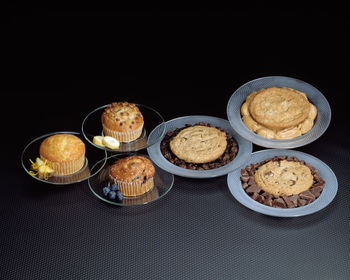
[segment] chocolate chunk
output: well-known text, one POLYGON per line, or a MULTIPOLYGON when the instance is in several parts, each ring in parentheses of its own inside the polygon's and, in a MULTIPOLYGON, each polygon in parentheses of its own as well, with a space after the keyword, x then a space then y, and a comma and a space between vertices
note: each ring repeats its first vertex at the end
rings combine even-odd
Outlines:
POLYGON ((298 201, 298 206, 300 207, 301 206, 305 206, 307 204, 307 200, 301 199, 299 196, 298 201))
MULTIPOLYGON (((210 169, 209 165, 207 164, 203 164, 202 167, 205 171, 206 170, 210 169)), ((247 181, 249 178, 248 176, 247 181)))
POLYGON ((323 189, 322 187, 318 186, 312 186, 314 187, 310 188, 310 192, 316 197, 314 198, 318 198, 320 195, 323 189))
MULTIPOLYGON (((247 188, 245 190, 248 194, 251 193, 257 192, 258 194, 261 190, 261 188, 255 184, 253 185, 251 185, 247 188)), ((249 183, 248 184, 249 186, 249 183)))
POLYGON ((250 197, 255 200, 259 197, 258 193, 254 192, 250 197))
POLYGON ((306 191, 305 191, 299 194, 299 196, 302 200, 303 199, 311 201, 315 200, 315 196, 308 190, 306 191))
POLYGON ((280 197, 281 198, 278 198, 274 200, 273 199, 272 206, 275 207, 282 208, 286 208, 286 204, 284 200, 280 197))
POLYGON ((271 200, 273 199, 273 195, 267 192, 263 192, 262 195, 263 196, 268 199, 272 199, 271 200))
POLYGON ((324 183, 322 182, 316 182, 318 183, 314 183, 313 186, 314 187, 320 187, 322 190, 324 187, 324 183))
POLYGON ((298 202, 299 196, 297 195, 291 195, 293 196, 289 196, 289 200, 293 203, 294 207, 297 207, 298 206, 298 202))
POLYGON ((286 204, 287 208, 294 208, 295 206, 293 202, 291 201, 289 196, 282 196, 283 199, 286 204))
POLYGON ((264 204, 268 206, 272 206, 272 203, 273 201, 271 197, 266 197, 264 203, 264 204))
POLYGON ((263 195, 258 195, 256 199, 256 201, 258 201, 260 203, 264 204, 265 200, 265 197, 261 196, 263 195))
POLYGON ((248 184, 251 185, 256 185, 254 178, 255 177, 248 177, 248 184))

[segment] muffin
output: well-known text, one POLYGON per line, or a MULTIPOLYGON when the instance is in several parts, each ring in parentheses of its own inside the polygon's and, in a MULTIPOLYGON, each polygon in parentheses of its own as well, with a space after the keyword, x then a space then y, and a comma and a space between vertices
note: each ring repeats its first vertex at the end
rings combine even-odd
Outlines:
POLYGON ((263 137, 282 140, 296 138, 306 133, 312 129, 317 113, 317 109, 314 105, 310 103, 305 93, 297 90, 285 87, 269 87, 253 92, 247 97, 245 102, 242 104, 241 109, 242 120, 247 127, 254 132, 263 137))
POLYGON ((40 157, 44 161, 46 160, 50 167, 54 169, 54 175, 58 176, 62 176, 72 174, 80 170, 83 166, 85 162, 85 145, 80 138, 74 135, 68 134, 56 134, 46 138, 41 144, 39 149, 40 157))
POLYGON ((248 165, 241 170, 241 179, 242 187, 249 197, 264 205, 279 208, 294 208, 304 206, 313 202, 321 195, 325 185, 324 179, 320 176, 318 171, 311 165, 302 160, 300 160, 296 157, 280 156, 276 156, 260 162, 248 165))
POLYGON ((121 142, 127 143, 135 140, 141 136, 142 131, 144 123, 144 119, 138 107, 134 104, 126 102, 114 102, 108 106, 103 113, 101 118, 103 129, 104 134, 115 138, 121 142))
POLYGON ((145 157, 137 155, 130 156, 120 159, 113 164, 110 168, 109 176, 112 183, 117 184, 124 197, 129 197, 138 196, 143 194, 147 192, 153 188, 154 182, 155 169, 151 161, 145 157))

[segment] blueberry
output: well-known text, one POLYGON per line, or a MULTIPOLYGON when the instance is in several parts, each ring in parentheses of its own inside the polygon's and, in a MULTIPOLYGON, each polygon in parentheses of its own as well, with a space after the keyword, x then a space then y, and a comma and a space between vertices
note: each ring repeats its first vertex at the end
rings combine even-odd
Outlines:
POLYGON ((111 189, 107 186, 103 188, 103 192, 104 196, 107 196, 111 190, 109 190, 111 189))
POLYGON ((108 196, 109 196, 110 199, 113 200, 116 198, 116 192, 114 191, 110 191, 108 196))
POLYGON ((113 184, 111 187, 112 192, 113 191, 117 191, 119 189, 117 184, 113 184))
POLYGON ((120 199, 120 202, 123 198, 122 192, 119 190, 117 190, 116 194, 118 198, 119 201, 120 199))

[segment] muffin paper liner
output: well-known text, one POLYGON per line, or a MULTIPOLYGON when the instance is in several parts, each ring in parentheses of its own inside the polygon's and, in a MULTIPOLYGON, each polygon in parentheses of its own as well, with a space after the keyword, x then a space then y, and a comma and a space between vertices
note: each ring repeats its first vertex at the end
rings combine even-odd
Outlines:
POLYGON ((41 155, 41 159, 45 161, 49 164, 51 168, 53 168, 55 172, 54 175, 57 176, 63 176, 72 174, 80 170, 84 165, 85 159, 85 155, 76 160, 65 162, 54 162, 47 159, 41 155))
POLYGON ((110 179, 111 179, 113 183, 117 184, 120 191, 122 192, 123 196, 136 196, 141 195, 147 192, 153 188, 154 182, 153 177, 152 177, 148 179, 143 183, 143 181, 125 182, 119 180, 111 176, 110 175, 110 179))
POLYGON ((110 129, 107 127, 102 123, 103 129, 105 135, 110 136, 115 138, 121 142, 130 142, 135 140, 141 136, 143 128, 143 124, 137 129, 133 131, 129 132, 120 132, 110 129))

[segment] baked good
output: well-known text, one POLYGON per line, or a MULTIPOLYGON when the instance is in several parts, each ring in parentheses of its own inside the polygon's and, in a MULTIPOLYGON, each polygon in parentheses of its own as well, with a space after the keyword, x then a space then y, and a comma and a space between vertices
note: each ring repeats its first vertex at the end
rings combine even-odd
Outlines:
POLYGON ((292 139, 308 132, 313 127, 314 121, 317 115, 317 108, 309 102, 305 93, 297 90, 285 87, 269 87, 252 93, 247 97, 245 102, 242 104, 241 109, 242 120, 249 129, 264 137, 271 139, 292 139))
POLYGON ((80 170, 83 166, 85 162, 85 145, 82 140, 78 137, 74 135, 68 134, 56 134, 46 138, 41 144, 39 150, 40 158, 48 163, 50 167, 54 169, 54 175, 58 176, 62 176, 72 174, 80 170))
POLYGON ((130 142, 135 140, 141 136, 144 123, 143 117, 138 107, 134 104, 126 102, 113 102, 108 106, 102 114, 101 121, 102 121, 103 131, 106 136, 110 136, 115 138, 121 142, 130 142))
POLYGON ((261 187, 263 191, 266 191, 274 195, 291 195, 298 194, 309 189, 313 182, 313 177, 309 168, 299 162, 290 161, 284 160, 278 161, 270 161, 259 167, 254 176, 255 182, 261 187))
POLYGON ((325 185, 325 181, 321 177, 316 169, 311 165, 295 157, 281 156, 276 156, 257 163, 251 164, 242 169, 240 179, 244 190, 251 198, 267 206, 282 208, 293 208, 303 206, 311 203, 317 199, 321 194, 325 185))
POLYGON ((184 160, 179 158, 171 151, 170 147, 170 143, 183 129, 199 125, 204 126, 212 127, 212 124, 207 124, 203 122, 198 123, 193 125, 186 124, 185 127, 175 129, 167 132, 165 136, 162 140, 160 145, 160 149, 162 154, 167 160, 173 164, 183 168, 194 170, 206 170, 211 169, 218 168, 227 164, 235 158, 238 152, 238 147, 237 143, 233 137, 227 132, 219 127, 215 127, 226 134, 226 148, 223 154, 215 160, 210 162, 204 163, 199 163, 187 162, 184 160))
POLYGON ((227 144, 226 137, 226 133, 214 127, 210 127, 201 125, 196 125, 194 126, 188 127, 180 131, 170 142, 170 148, 173 153, 178 157, 183 160, 187 162, 198 163, 205 163, 216 160, 218 158, 223 154, 226 148, 227 144))
POLYGON ((111 182, 117 184, 123 196, 127 197, 132 196, 136 196, 141 195, 153 188, 154 182, 155 169, 151 161, 145 157, 137 155, 133 155, 120 159, 113 164, 110 168, 109 175, 111 182))

